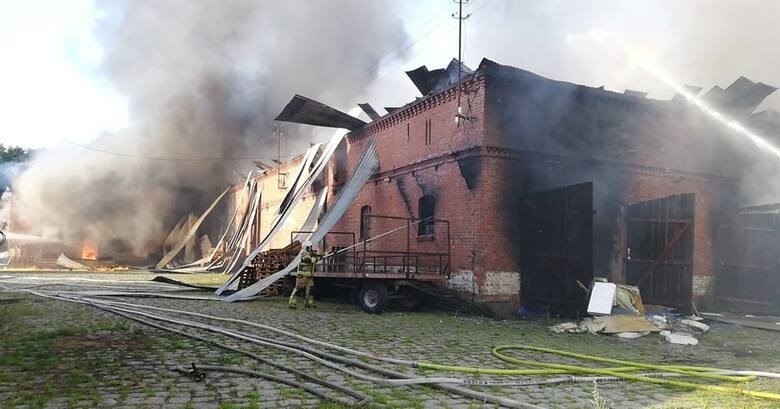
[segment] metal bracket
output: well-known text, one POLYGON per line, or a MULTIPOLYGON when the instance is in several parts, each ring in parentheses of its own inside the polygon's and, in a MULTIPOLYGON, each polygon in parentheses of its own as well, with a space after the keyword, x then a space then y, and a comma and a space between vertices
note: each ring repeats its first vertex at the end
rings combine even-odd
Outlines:
POLYGON ((189 376, 194 380, 197 382, 201 382, 205 380, 206 374, 207 373, 201 372, 199 371, 194 362, 191 363, 192 369, 188 371, 188 376, 189 376))

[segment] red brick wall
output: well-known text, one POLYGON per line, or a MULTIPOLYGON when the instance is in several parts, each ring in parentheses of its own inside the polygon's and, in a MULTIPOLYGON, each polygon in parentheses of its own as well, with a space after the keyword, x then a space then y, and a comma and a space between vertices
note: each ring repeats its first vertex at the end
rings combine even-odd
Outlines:
MULTIPOLYGON (((280 169, 273 169, 255 178, 262 189, 262 193, 259 211, 260 228, 252 240, 249 251, 257 245, 270 231, 271 225, 278 213, 278 209, 283 198, 292 187, 296 173, 302 161, 302 156, 282 165, 280 169), (284 186, 280 188, 278 177, 278 172, 288 175, 283 176, 286 180, 284 186)), ((306 192, 281 229, 270 243, 270 248, 282 248, 290 244, 291 232, 301 228, 315 202, 315 195, 310 192, 306 192)), ((238 195, 234 194, 234 204, 238 195)))
MULTIPOLYGON (((712 275, 712 209, 722 207, 734 187, 714 176, 687 170, 664 169, 673 164, 685 169, 685 158, 670 145, 658 144, 661 139, 678 138, 688 130, 709 130, 708 124, 694 123, 689 128, 690 113, 667 107, 656 101, 636 101, 611 93, 588 95, 571 106, 571 116, 564 112, 546 114, 547 102, 560 109, 560 97, 528 96, 500 81, 478 76, 465 82, 462 97, 463 114, 473 118, 456 124, 456 94, 454 89, 421 99, 349 135, 344 164, 330 166, 330 204, 362 154, 367 139, 372 136, 376 141, 380 164, 379 172, 369 181, 333 230, 359 233, 362 206, 370 206, 372 214, 419 218, 418 201, 425 193, 436 197, 435 217, 451 222, 452 272, 472 275, 485 299, 506 299, 497 288, 504 284, 511 289, 512 274, 519 272, 517 231, 512 223, 517 207, 512 205, 522 194, 585 182, 594 182, 594 228, 597 235, 594 259, 598 274, 621 268, 622 254, 619 220, 616 209, 623 205, 679 193, 696 193, 694 272, 696 276, 712 275), (457 161, 466 157, 477 158, 478 182, 469 189, 457 161), (334 172, 340 174, 337 183, 332 182, 334 172), (527 109, 515 116, 513 108, 527 109), (573 146, 562 146, 561 142, 572 141, 573 146), (536 118, 543 126, 531 126, 536 118), (426 129, 430 129, 430 143, 426 135, 426 129), (544 149, 562 147, 561 151, 544 149)), ((415 227, 410 235, 409 247, 413 251, 447 251, 443 225, 437 225, 434 240, 418 240, 415 227)), ((373 249, 404 251, 407 247, 407 231, 402 230, 373 243, 373 249)), ((403 225, 404 221, 372 219, 372 236, 403 225)), ((332 235, 326 238, 328 246, 351 244, 351 239, 332 235)), ((687 150, 696 139, 683 140, 687 150)), ((270 193, 264 200, 277 201, 270 193)))
MULTIPOLYGON (((467 83, 469 93, 462 94, 462 105, 472 107, 464 110, 464 114, 475 117, 475 121, 462 121, 459 127, 454 120, 457 109, 455 89, 418 101, 403 111, 370 124, 367 128, 349 136, 347 168, 353 169, 361 155, 367 138, 373 137, 376 141, 380 165, 379 172, 373 180, 369 181, 334 230, 359 232, 361 207, 368 205, 372 207, 372 214, 418 218, 418 201, 425 193, 436 197, 435 218, 450 221, 452 250, 452 269, 474 269, 473 254, 479 247, 477 230, 479 213, 478 192, 469 190, 452 153, 480 144, 481 140, 484 92, 483 83, 477 79, 467 83), (426 130, 430 125, 430 143, 426 143, 426 130)), ((434 241, 418 241, 415 228, 411 235, 411 251, 446 251, 445 224, 436 224, 434 241)), ((406 229, 375 242, 374 248, 405 250, 407 245, 406 229)), ((377 235, 401 225, 405 222, 373 219, 372 234, 377 235)), ((338 241, 334 237, 329 239, 329 246, 338 241)))

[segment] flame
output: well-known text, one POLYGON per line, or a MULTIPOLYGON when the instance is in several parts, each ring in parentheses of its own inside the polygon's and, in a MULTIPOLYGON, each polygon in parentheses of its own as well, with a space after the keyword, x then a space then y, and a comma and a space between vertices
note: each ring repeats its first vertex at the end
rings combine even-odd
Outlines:
POLYGON ((97 247, 94 243, 89 240, 85 240, 82 247, 81 255, 81 259, 90 260, 97 260, 97 247))

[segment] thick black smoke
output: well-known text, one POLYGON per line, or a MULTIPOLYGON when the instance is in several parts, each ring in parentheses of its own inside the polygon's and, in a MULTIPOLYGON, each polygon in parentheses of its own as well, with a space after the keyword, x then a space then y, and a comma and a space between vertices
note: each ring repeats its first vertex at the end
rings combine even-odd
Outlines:
MULTIPOLYGON (((40 153, 15 184, 18 213, 26 224, 46 234, 77 242, 88 238, 100 242, 102 254, 143 257, 158 250, 171 224, 185 213, 202 209, 224 187, 237 181, 236 172, 243 173, 253 166, 253 161, 215 158, 275 158, 277 144, 272 134, 272 119, 295 92, 348 108, 354 100, 374 78, 384 54, 405 44, 406 36, 400 20, 392 13, 392 4, 357 0, 321 1, 271 1, 241 0, 192 2, 187 0, 102 2, 103 17, 98 33, 105 50, 105 73, 128 100, 129 127, 116 135, 103 135, 90 147, 125 155, 114 155, 76 147, 40 153)), ((289 132, 283 144, 286 152, 300 151, 313 136, 289 132)))

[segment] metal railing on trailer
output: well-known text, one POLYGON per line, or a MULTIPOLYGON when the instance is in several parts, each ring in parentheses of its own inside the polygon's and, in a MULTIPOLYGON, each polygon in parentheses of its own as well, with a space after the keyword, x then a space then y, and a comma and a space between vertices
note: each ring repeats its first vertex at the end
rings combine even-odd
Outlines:
MULTIPOLYGON (((420 219, 391 216, 365 214, 361 216, 360 241, 356 242, 356 234, 352 232, 330 231, 320 243, 312 243, 323 248, 326 253, 323 261, 316 266, 315 277, 324 279, 333 288, 347 288, 364 311, 371 313, 381 313, 392 299, 402 308, 413 309, 424 301, 422 294, 431 291, 420 291, 421 286, 437 287, 450 272, 451 250, 450 221, 431 218, 420 219), (381 231, 373 236, 371 230, 381 231)), ((296 234, 309 232, 295 231, 291 233, 291 244, 295 239, 296 234)))
MULTIPOLYGON (((330 249, 323 262, 317 265, 316 276, 338 278, 384 278, 429 280, 439 279, 449 273, 451 256, 450 222, 446 220, 429 218, 420 219, 381 215, 365 215, 370 219, 396 221, 403 221, 404 224, 382 233, 362 240, 356 243, 355 233, 339 231, 329 232, 327 236, 350 236, 352 245, 348 246, 335 246, 330 249), (440 231, 435 224, 445 225, 443 231, 444 239, 438 247, 446 247, 444 251, 413 251, 413 236, 419 242, 416 246, 425 245, 420 243, 435 241, 431 234, 413 233, 418 225, 424 222, 432 225, 421 232, 427 233, 440 231), (395 233, 404 234, 405 231, 405 241, 400 244, 405 248, 399 249, 397 238, 393 244, 396 248, 377 250, 369 248, 380 239, 395 233)), ((291 234, 291 244, 296 234, 309 232, 294 230, 291 234)))

